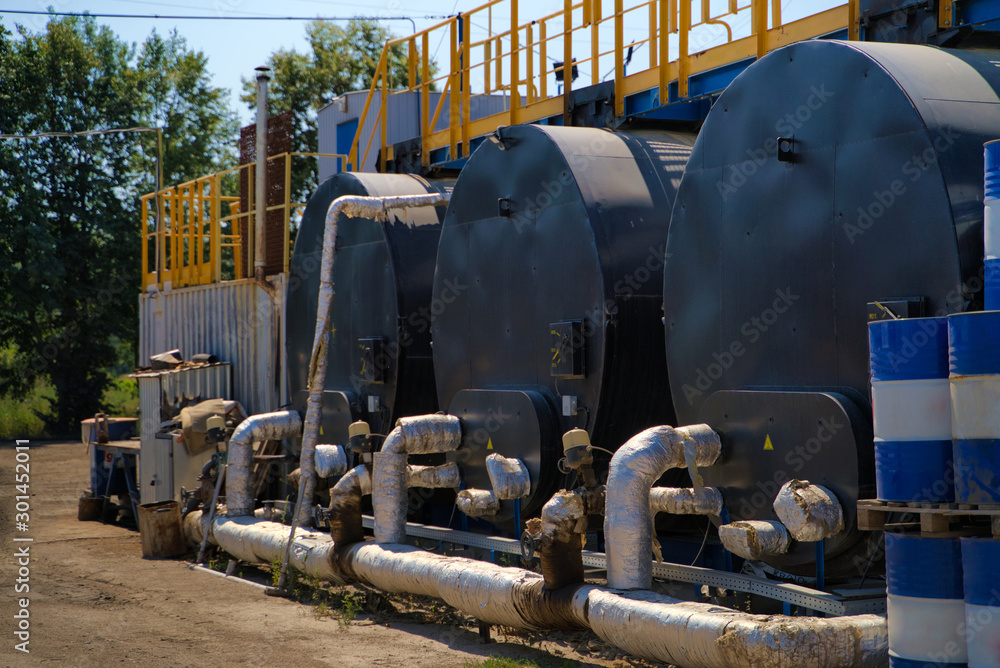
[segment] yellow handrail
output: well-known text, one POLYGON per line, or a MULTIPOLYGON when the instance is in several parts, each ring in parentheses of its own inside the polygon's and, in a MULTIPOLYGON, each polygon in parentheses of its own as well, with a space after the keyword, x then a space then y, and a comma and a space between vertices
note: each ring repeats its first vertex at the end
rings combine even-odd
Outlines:
MULTIPOLYGON (((243 263, 244 239, 254 242, 254 208, 257 202, 251 170, 256 168, 256 163, 248 163, 141 196, 142 250, 141 254, 142 286, 144 291, 214 283, 224 280, 248 278, 253 262, 243 263), (230 176, 243 177, 249 189, 248 195, 250 207, 246 212, 240 209, 240 196, 222 192, 227 181, 238 181, 230 176), (151 252, 155 260, 151 269, 150 263, 151 252), (224 267, 224 254, 230 260, 224 267)), ((283 161, 284 201, 266 207, 266 211, 283 211, 283 271, 288 272, 290 221, 304 210, 306 203, 292 201, 291 182, 292 160, 298 158, 332 158, 338 160, 339 169, 345 169, 348 156, 337 154, 305 153, 282 153, 268 158, 268 162, 283 161)), ((231 182, 228 188, 236 190, 231 182)))
POLYGON ((759 58, 779 46, 845 29, 850 39, 858 39, 859 26, 858 0, 850 0, 845 4, 787 24, 782 21, 780 0, 727 0, 725 11, 712 16, 710 0, 614 0, 614 12, 602 13, 602 0, 565 0, 562 10, 522 23, 519 17, 519 0, 491 0, 476 8, 449 18, 414 34, 386 41, 360 118, 365 119, 378 91, 382 96, 372 135, 363 138, 364 123, 359 123, 350 152, 349 169, 362 170, 377 129, 380 139, 379 168, 383 170, 393 148, 387 144, 390 49, 406 44, 408 80, 402 90, 420 92, 422 164, 430 165, 432 151, 447 149, 449 160, 468 156, 470 139, 493 131, 498 125, 534 122, 562 113, 567 123, 573 66, 590 68, 592 85, 601 82, 601 74, 613 60, 608 76, 613 76, 616 115, 624 116, 626 96, 657 88, 661 105, 669 102, 671 84, 675 82, 677 99, 690 98, 689 79, 698 73, 749 58, 759 58), (477 119, 472 112, 473 96, 510 92, 509 108, 477 119), (445 71, 431 80, 428 47, 432 39, 449 45, 448 56, 441 64, 445 71), (648 48, 648 67, 626 72, 625 51, 648 48), (560 66, 549 55, 549 41, 562 39, 560 66), (561 76, 562 91, 551 98, 548 77, 553 74, 561 76), (509 20, 494 26, 494 9, 508 8, 509 20), (589 41, 589 53, 574 53, 574 37, 589 41), (435 129, 442 109, 448 109, 448 129, 435 129), (441 86, 440 99, 432 110, 429 93, 441 86), (626 40, 626 30, 641 31, 640 39, 626 40), (367 141, 364 159, 358 161, 360 142, 367 141), (550 22, 561 20, 561 30, 551 31, 550 22), (625 22, 645 21, 643 27, 625 26, 625 22), (726 30, 722 44, 715 26, 726 30), (609 36, 613 37, 604 49, 600 38, 609 36), (675 45, 670 42, 670 34, 678 35, 675 45), (473 28, 480 31, 479 37, 472 37, 473 28))

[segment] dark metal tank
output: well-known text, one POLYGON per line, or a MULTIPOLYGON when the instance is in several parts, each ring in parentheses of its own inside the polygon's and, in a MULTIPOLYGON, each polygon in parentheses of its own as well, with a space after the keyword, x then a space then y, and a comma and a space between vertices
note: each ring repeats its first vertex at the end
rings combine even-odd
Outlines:
MULTIPOLYGON (((357 419, 369 420, 373 432, 387 434, 397 417, 436 412, 437 405, 430 349, 430 299, 435 257, 445 207, 395 210, 389 222, 341 217, 338 228, 338 247, 333 278, 336 293, 331 321, 332 329, 324 396, 321 442, 346 444, 348 424, 357 419)), ((342 195, 384 196, 417 195, 443 191, 454 183, 449 181, 431 182, 416 176, 387 174, 345 173, 333 176, 318 187, 306 207, 291 258, 287 306, 288 385, 296 407, 306 406, 308 365, 313 343, 325 218, 330 204, 342 195)))
MULTIPOLYGON (((722 432, 724 459, 704 473, 705 483, 721 487, 731 519, 774 519, 771 504, 780 485, 790 478, 806 479, 834 490, 845 509, 848 527, 855 527, 855 499, 875 496, 866 322, 888 316, 940 315, 964 310, 981 301, 983 142, 1000 136, 1000 70, 995 66, 1000 52, 949 51, 926 46, 810 41, 779 49, 741 73, 714 105, 694 146, 673 210, 664 279, 666 351, 674 404, 680 424, 706 422, 722 432)), ((856 569, 856 530, 825 541, 828 571, 856 569)), ((813 544, 798 544, 788 556, 769 560, 779 568, 809 570, 816 557, 813 544)))
MULTIPOLYGON (((483 461, 492 452, 523 459, 532 477, 532 492, 524 504, 525 514, 537 509, 565 477, 556 468, 562 455, 561 434, 576 426, 590 431, 594 445, 611 450, 644 427, 673 422, 661 335, 662 264, 670 210, 693 138, 661 132, 614 133, 603 129, 534 126, 503 127, 474 153, 457 181, 441 235, 432 301, 434 362, 440 406, 463 420, 465 439, 459 458, 465 486, 490 489, 483 461)), ((498 519, 510 518, 513 506, 506 502, 498 519)))

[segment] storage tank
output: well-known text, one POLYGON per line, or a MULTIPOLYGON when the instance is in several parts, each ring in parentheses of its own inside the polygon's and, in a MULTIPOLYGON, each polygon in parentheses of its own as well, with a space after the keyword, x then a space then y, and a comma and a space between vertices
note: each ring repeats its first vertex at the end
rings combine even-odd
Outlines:
MULTIPOLYGON (((349 423, 361 419, 369 421, 373 433, 387 434, 397 417, 435 412, 437 407, 430 349, 430 307, 435 255, 445 206, 393 210, 387 223, 365 218, 340 217, 333 280, 336 293, 331 318, 331 332, 322 417, 320 442, 347 444, 349 423)), ((343 195, 382 196, 419 195, 446 191, 453 181, 429 181, 417 176, 342 172, 326 180, 310 198, 295 240, 288 284, 286 342, 289 387, 294 405, 304 411, 307 395, 307 376, 314 335, 325 220, 329 205, 343 195)))
MULTIPOLYGON (((940 316, 981 306, 983 253, 982 142, 1000 136, 999 52, 946 50, 933 47, 815 40, 784 47, 758 61, 733 81, 713 106, 694 147, 674 207, 664 278, 666 352, 675 407, 680 424, 706 422, 722 433, 723 460, 703 473, 706 484, 721 487, 731 519, 773 519, 773 495, 788 478, 805 479, 834 491, 843 506, 848 527, 855 527, 855 499, 875 496, 866 322, 887 317, 940 316)), ((825 541, 826 570, 857 568, 851 557, 859 534, 849 531, 825 541)), ((781 568, 810 572, 816 553, 813 545, 797 544, 785 555, 768 559, 781 568)))
MULTIPOLYGON (((522 501, 524 513, 532 513, 566 477, 559 472, 562 433, 574 427, 589 431, 594 445, 612 451, 644 427, 674 422, 662 349, 661 308, 662 265, 671 204, 690 150, 692 137, 656 131, 617 133, 602 129, 529 125, 503 128, 477 149, 458 178, 442 231, 434 282, 433 354, 440 406, 463 420, 464 443, 457 455, 466 488, 491 489, 483 461, 492 452, 523 460, 532 479, 531 495, 522 501)), ((512 502, 504 502, 497 520, 512 517, 512 502)))

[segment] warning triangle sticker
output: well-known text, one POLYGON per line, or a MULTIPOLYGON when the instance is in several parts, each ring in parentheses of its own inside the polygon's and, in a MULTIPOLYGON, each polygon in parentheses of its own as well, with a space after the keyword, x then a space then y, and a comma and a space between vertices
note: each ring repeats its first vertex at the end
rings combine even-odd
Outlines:
POLYGON ((485 449, 489 450, 493 450, 493 447, 491 438, 489 438, 488 441, 487 448, 485 449))
POLYGON ((770 434, 766 435, 765 443, 763 449, 766 451, 773 451, 774 449, 773 444, 770 438, 770 434))

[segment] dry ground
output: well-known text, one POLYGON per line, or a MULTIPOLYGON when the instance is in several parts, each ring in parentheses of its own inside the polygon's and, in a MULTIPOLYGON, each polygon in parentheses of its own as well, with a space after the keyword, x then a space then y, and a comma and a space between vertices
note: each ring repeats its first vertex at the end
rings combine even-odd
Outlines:
POLYGON ((133 665, 154 666, 337 666, 341 668, 376 666, 423 666, 442 668, 477 666, 489 655, 518 658, 545 666, 630 666, 638 663, 615 657, 588 634, 550 636, 546 641, 494 633, 495 642, 481 644, 473 627, 461 624, 413 624, 414 614, 398 616, 381 614, 375 619, 363 613, 344 630, 335 618, 319 616, 315 606, 268 597, 252 586, 190 569, 184 561, 142 559, 139 533, 127 528, 77 520, 77 499, 89 483, 85 449, 80 443, 34 442, 30 444, 31 528, 26 534, 14 529, 14 442, 0 443, 0 591, 0 664, 9 666, 54 665, 91 666, 133 665), (30 655, 15 650, 14 615, 17 606, 15 548, 30 544, 30 655), (31 536, 33 543, 14 543, 14 536, 31 536))

